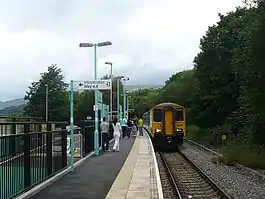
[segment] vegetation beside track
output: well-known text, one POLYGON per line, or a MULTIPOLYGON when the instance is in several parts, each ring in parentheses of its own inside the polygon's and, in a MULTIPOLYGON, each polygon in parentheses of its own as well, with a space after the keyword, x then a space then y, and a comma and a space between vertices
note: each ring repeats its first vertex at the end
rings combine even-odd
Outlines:
POLYGON ((265 156, 265 105, 264 101, 265 97, 264 87, 265 83, 265 59, 264 55, 265 45, 265 1, 261 0, 249 0, 244 6, 237 8, 232 12, 219 14, 219 21, 214 25, 210 26, 205 34, 200 41, 200 51, 194 59, 194 69, 178 72, 170 77, 165 83, 164 87, 159 89, 148 89, 135 91, 130 96, 130 105, 135 108, 138 115, 140 115, 156 104, 163 102, 170 102, 182 105, 187 108, 188 138, 203 144, 222 151, 224 155, 223 162, 229 165, 234 161, 253 168, 264 168, 265 156), (222 148, 222 135, 226 136, 226 146, 222 148))

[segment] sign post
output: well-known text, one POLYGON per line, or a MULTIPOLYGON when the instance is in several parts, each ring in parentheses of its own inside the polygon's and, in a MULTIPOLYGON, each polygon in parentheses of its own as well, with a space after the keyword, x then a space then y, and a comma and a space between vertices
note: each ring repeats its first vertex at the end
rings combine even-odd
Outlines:
POLYGON ((73 100, 74 102, 74 97, 73 80, 71 80, 70 85, 70 143, 71 149, 70 147, 71 157, 71 171, 74 171, 74 134, 73 130, 74 120, 74 105, 73 100))
POLYGON ((122 118, 123 114, 122 111, 122 105, 119 105, 119 111, 120 109, 119 118, 120 124, 122 124, 122 118))
MULTIPOLYGON (((95 102, 94 106, 95 116, 95 126, 94 143, 95 155, 99 155, 99 147, 98 143, 99 139, 98 132, 98 118, 99 102, 101 105, 102 101, 102 93, 98 90, 110 90, 112 86, 112 84, 111 80, 96 80, 94 81, 71 81, 70 88, 70 98, 70 114, 71 118, 75 118, 73 116, 73 91, 76 90, 78 91, 83 90, 90 90, 90 91, 94 90, 95 92, 95 102)), ((71 147, 71 154, 73 154, 74 154, 74 148, 71 147)), ((72 128, 73 119, 71 119, 71 120, 71 130, 73 127, 72 128)), ((72 129, 71 131, 71 141, 72 139, 72 129)), ((71 156, 71 160, 73 159, 74 162, 74 157, 71 156)))
POLYGON ((120 101, 119 103, 119 83, 120 81, 117 77, 117 106, 116 104, 117 109, 116 107, 117 113, 117 119, 119 122, 119 111, 120 113, 119 108, 120 108, 119 105, 120 101))

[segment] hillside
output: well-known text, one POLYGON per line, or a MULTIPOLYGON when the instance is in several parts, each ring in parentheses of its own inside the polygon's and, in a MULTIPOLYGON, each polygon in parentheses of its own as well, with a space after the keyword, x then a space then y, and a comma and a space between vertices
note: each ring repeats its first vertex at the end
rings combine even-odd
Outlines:
POLYGON ((16 113, 21 113, 23 109, 25 106, 25 104, 21 104, 23 105, 14 106, 10 106, 5 108, 1 110, 0 111, 0 115, 6 115, 4 116, 9 115, 16 113))
MULTIPOLYGON (((20 99, 15 99, 6 101, 4 102, 0 101, 0 114, 3 115, 15 113, 19 112, 25 107, 26 101, 25 102, 24 98, 18 98, 20 99)), ((153 85, 149 84, 151 85, 126 85, 126 89, 130 91, 132 91, 137 89, 141 89, 158 88, 163 86, 161 85, 153 85)))
POLYGON ((26 100, 25 102, 24 98, 18 98, 20 99, 15 99, 6 101, 4 102, 0 101, 0 110, 1 110, 8 107, 14 106, 18 106, 24 104, 26 104, 26 100))
POLYGON ((158 88, 164 86, 162 85, 155 85, 151 84, 149 85, 126 85, 126 89, 131 91, 134 90, 139 89, 143 89, 158 88))

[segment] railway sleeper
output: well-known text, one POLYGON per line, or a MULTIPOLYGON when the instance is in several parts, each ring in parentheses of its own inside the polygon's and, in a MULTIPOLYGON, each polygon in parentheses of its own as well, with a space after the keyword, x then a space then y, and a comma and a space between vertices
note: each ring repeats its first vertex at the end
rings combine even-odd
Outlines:
POLYGON ((203 177, 193 178, 186 178, 186 176, 180 177, 179 175, 177 178, 180 182, 189 183, 197 183, 197 184, 205 182, 205 179, 201 178, 203 177))
POLYGON ((185 186, 194 186, 199 187, 197 186, 203 187, 210 186, 209 183, 208 183, 205 181, 196 182, 192 181, 181 181, 181 184, 185 184, 185 186))
MULTIPOLYGON (((206 195, 211 195, 216 193, 217 192, 211 189, 206 190, 194 189, 184 188, 183 190, 185 191, 183 192, 193 193, 194 194, 198 194, 202 193, 206 195)), ((182 188, 180 188, 180 190, 181 192, 182 188)))
POLYGON ((183 196, 181 197, 186 198, 190 198, 187 196, 192 196, 192 199, 197 199, 195 198, 204 199, 221 199, 221 196, 219 195, 215 192, 213 192, 209 194, 205 194, 204 192, 190 193, 185 192, 180 194, 183 196))
POLYGON ((192 185, 186 184, 188 185, 182 185, 180 186, 187 187, 187 189, 192 189, 197 190, 195 189, 204 190, 213 189, 210 185, 200 186, 196 185, 192 185))

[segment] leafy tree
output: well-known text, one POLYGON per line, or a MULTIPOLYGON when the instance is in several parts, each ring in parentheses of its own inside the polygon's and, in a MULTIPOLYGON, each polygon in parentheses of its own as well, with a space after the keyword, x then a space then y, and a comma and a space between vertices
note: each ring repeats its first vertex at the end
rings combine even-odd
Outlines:
POLYGON ((135 109, 136 113, 136 115, 140 117, 141 116, 153 106, 155 105, 159 92, 159 90, 153 89, 140 89, 135 91, 134 91, 129 94, 129 106, 134 109, 135 109))
POLYGON ((264 89, 264 78, 265 72, 264 67, 265 61, 263 53, 263 49, 265 49, 265 38, 264 36, 265 32, 264 25, 265 16, 264 1, 259 1, 255 7, 248 8, 248 13, 245 18, 246 18, 245 23, 246 27, 242 29, 240 37, 241 44, 235 51, 233 62, 235 66, 235 72, 239 81, 240 91, 240 96, 238 100, 240 107, 235 113, 234 125, 237 127, 237 131, 242 134, 248 131, 248 134, 253 134, 254 142, 261 144, 265 144, 265 140, 264 129, 263 125, 265 121, 264 116, 265 107, 262 98, 263 100, 265 96, 263 91, 264 89))
POLYGON ((195 66, 195 76, 197 80, 198 89, 195 98, 198 125, 205 127, 213 127, 217 125, 223 124, 227 117, 238 108, 237 99, 239 94, 238 91, 238 85, 232 65, 231 65, 236 47, 240 45, 241 41, 239 40, 240 32, 245 26, 244 22, 247 10, 246 8, 239 8, 234 12, 230 12, 227 16, 219 15, 220 21, 215 26, 210 27, 205 36, 201 40, 201 51, 194 60, 195 66))
POLYGON ((187 106, 192 104, 191 103, 195 89, 195 85, 194 70, 189 70, 185 71, 179 72, 171 76, 167 81, 160 94, 158 97, 157 102, 161 103, 164 102, 170 102, 179 104, 183 106, 187 106))
POLYGON ((59 121, 66 120, 69 112, 68 94, 66 90, 68 85, 64 81, 64 77, 62 73, 62 70, 55 65, 51 65, 45 73, 41 74, 40 80, 36 82, 33 82, 25 96, 25 100, 29 100, 25 108, 25 112, 28 116, 41 117, 45 120, 45 112, 46 90, 46 84, 48 87, 48 119, 51 121, 59 121))

